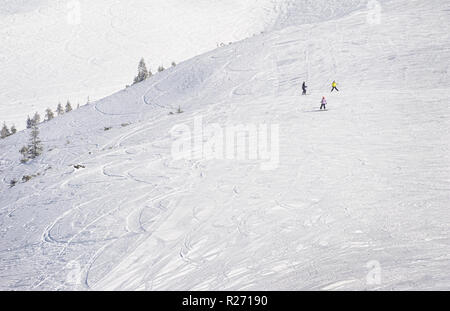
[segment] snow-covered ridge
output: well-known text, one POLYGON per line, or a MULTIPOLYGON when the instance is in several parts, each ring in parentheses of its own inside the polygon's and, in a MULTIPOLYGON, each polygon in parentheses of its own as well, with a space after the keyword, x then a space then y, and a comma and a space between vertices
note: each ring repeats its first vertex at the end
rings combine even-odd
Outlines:
POLYGON ((28 141, 29 131, 22 131, 0 142, 0 289, 188 290, 409 289, 449 289, 450 251, 449 234, 450 142, 450 98, 446 90, 449 77, 449 2, 399 1, 384 4, 380 24, 371 24, 364 9, 342 18, 285 28, 255 36, 192 58, 143 82, 40 125, 45 154, 25 165, 21 164, 18 150, 28 141), (261 171, 258 161, 210 160, 202 159, 174 160, 170 151, 174 141, 171 130, 180 123, 192 127, 199 116, 207 124, 278 124, 280 128, 280 163, 276 171, 261 171), (320 99, 324 94, 328 98, 329 112, 317 111, 320 99), (373 266, 381 268, 381 278, 367 278, 373 266), (301 81, 307 81, 309 96, 300 96, 301 81), (330 94, 330 84, 336 78, 341 92, 330 94), (11 179, 19 180, 16 186, 9 188, 11 179), (23 176, 33 177, 27 182, 20 181, 23 176), (176 114, 179 105, 184 112, 176 114))
POLYGON ((88 95, 94 101, 118 91, 131 82, 138 60, 143 56, 153 71, 160 65, 169 66, 172 61, 179 62, 214 49, 220 44, 238 41, 265 31, 341 17, 364 6, 364 0, 326 1, 254 0, 240 1, 160 0, 148 1, 144 0, 48 1, 41 0, 23 1, 6 0, 0 4, 0 64, 2 75, 7 78, 0 80, 0 122, 6 121, 10 127, 14 123, 18 129, 23 129, 26 116, 38 111, 42 114, 47 107, 54 109, 59 101, 64 103, 69 99, 74 105, 86 103, 88 95))
POLYGON ((160 64, 169 67, 172 61, 179 62, 214 49, 222 43, 234 42, 261 32, 271 23, 270 0, 229 1, 177 0, 148 0, 44 1, 9 1, 0 2, 0 65, 2 77, 0 81, 0 122, 15 123, 16 127, 23 129, 26 116, 38 111, 42 114, 47 107, 54 109, 59 102, 86 103, 88 95, 91 100, 97 100, 120 90, 132 81, 139 59, 143 56, 154 73, 160 64))

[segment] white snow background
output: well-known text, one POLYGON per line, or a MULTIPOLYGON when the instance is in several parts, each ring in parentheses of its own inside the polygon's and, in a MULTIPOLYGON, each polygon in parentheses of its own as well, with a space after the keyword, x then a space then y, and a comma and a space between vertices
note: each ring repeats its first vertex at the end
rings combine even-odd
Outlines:
POLYGON ((450 51, 450 3, 445 0, 405 0, 376 2, 352 1, 95 1, 81 1, 81 24, 67 24, 66 1, 2 1, 0 12, 0 119, 23 128, 26 116, 70 99, 74 105, 90 96, 93 102, 39 126, 44 148, 43 156, 21 165, 19 150, 29 139, 28 129, 0 141, 0 290, 357 290, 450 290, 450 138, 449 69, 450 51), (279 125, 279 165, 274 170, 261 170, 260 161, 243 160, 173 159, 171 129, 182 124, 192 127, 201 116, 205 125, 268 124, 279 125), (137 62, 143 55, 154 72, 157 66, 185 60, 140 84, 124 89, 136 73, 137 62), (26 175, 37 176, 10 188, 10 181, 26 175), (317 111, 324 94, 328 100, 328 112, 317 111), (310 95, 301 97, 301 82, 308 82, 310 95), (332 80, 336 80, 341 92, 330 94, 332 80), (228 44, 216 49, 220 41, 228 44), (180 107, 184 113, 174 113, 180 107))

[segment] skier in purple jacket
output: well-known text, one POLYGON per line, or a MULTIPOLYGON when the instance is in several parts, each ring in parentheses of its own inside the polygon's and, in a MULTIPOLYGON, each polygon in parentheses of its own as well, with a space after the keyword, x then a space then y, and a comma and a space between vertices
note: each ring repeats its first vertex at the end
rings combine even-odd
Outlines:
POLYGON ((325 111, 326 109, 327 102, 325 97, 324 95, 321 101, 321 103, 320 110, 324 109, 325 111))

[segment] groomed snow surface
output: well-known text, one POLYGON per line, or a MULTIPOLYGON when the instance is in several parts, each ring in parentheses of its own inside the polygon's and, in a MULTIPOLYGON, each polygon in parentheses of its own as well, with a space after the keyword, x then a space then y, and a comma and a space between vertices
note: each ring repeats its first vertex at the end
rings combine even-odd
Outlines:
POLYGON ((20 164, 19 149, 28 141, 29 129, 0 141, 0 290, 420 290, 450 290, 450 111, 448 87, 450 3, 444 0, 428 1, 382 1, 381 16, 372 16, 366 5, 344 10, 334 1, 327 2, 332 13, 322 20, 309 20, 307 24, 287 22, 298 12, 285 7, 273 30, 198 56, 156 75, 144 82, 40 125, 45 154, 27 164, 20 164), (210 160, 195 156, 192 160, 177 160, 172 155, 174 129, 184 124, 191 129, 201 117, 203 125, 279 125, 279 165, 271 170, 262 170, 260 160, 210 160), (9 189, 10 180, 40 173, 32 179, 9 189), (309 95, 302 98, 300 85, 305 80, 309 86, 309 95), (324 94, 328 101, 328 111, 317 111, 324 94), (339 93, 330 93, 332 80, 338 81, 339 93), (176 114, 178 106, 185 112, 176 114))

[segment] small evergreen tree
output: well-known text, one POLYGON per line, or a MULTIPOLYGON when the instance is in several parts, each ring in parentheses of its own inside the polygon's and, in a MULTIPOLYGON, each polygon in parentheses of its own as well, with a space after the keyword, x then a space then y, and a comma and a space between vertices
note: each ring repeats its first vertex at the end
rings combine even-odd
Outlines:
POLYGON ((23 158, 21 160, 22 163, 25 163, 29 161, 28 154, 28 147, 25 146, 21 148, 19 152, 22 154, 23 158))
POLYGON ((46 111, 45 120, 48 121, 52 120, 54 118, 54 114, 52 110, 49 108, 47 108, 46 111))
POLYGON ((174 62, 172 62, 172 67, 176 67, 177 64, 174 62))
POLYGON ((17 131, 17 130, 14 124, 11 126, 11 134, 15 134, 17 131))
POLYGON ((59 103, 56 110, 57 114, 60 115, 64 114, 64 110, 61 103, 59 103))
POLYGON ((146 66, 144 58, 142 58, 139 63, 138 68, 138 74, 134 79, 133 85, 134 84, 141 82, 145 80, 149 77, 149 72, 146 66))
POLYGON ((34 124, 31 131, 30 140, 28 147, 27 146, 28 152, 28 158, 33 159, 37 157, 42 154, 43 148, 41 142, 39 138, 39 129, 37 124, 34 124))
POLYGON ((162 72, 166 69, 162 66, 159 66, 158 68, 158 72, 162 72))
POLYGON ((33 122, 30 117, 29 114, 26 122, 27 123, 26 126, 27 129, 31 128, 33 124, 33 122))
POLYGON ((11 135, 11 133, 6 124, 7 123, 4 123, 2 128, 0 132, 0 138, 4 139, 5 138, 11 135))
POLYGON ((68 100, 65 107, 65 112, 67 113, 72 111, 73 110, 71 104, 69 100, 68 100))
POLYGON ((35 125, 39 124, 41 120, 41 118, 38 112, 36 112, 32 120, 32 124, 35 125))

